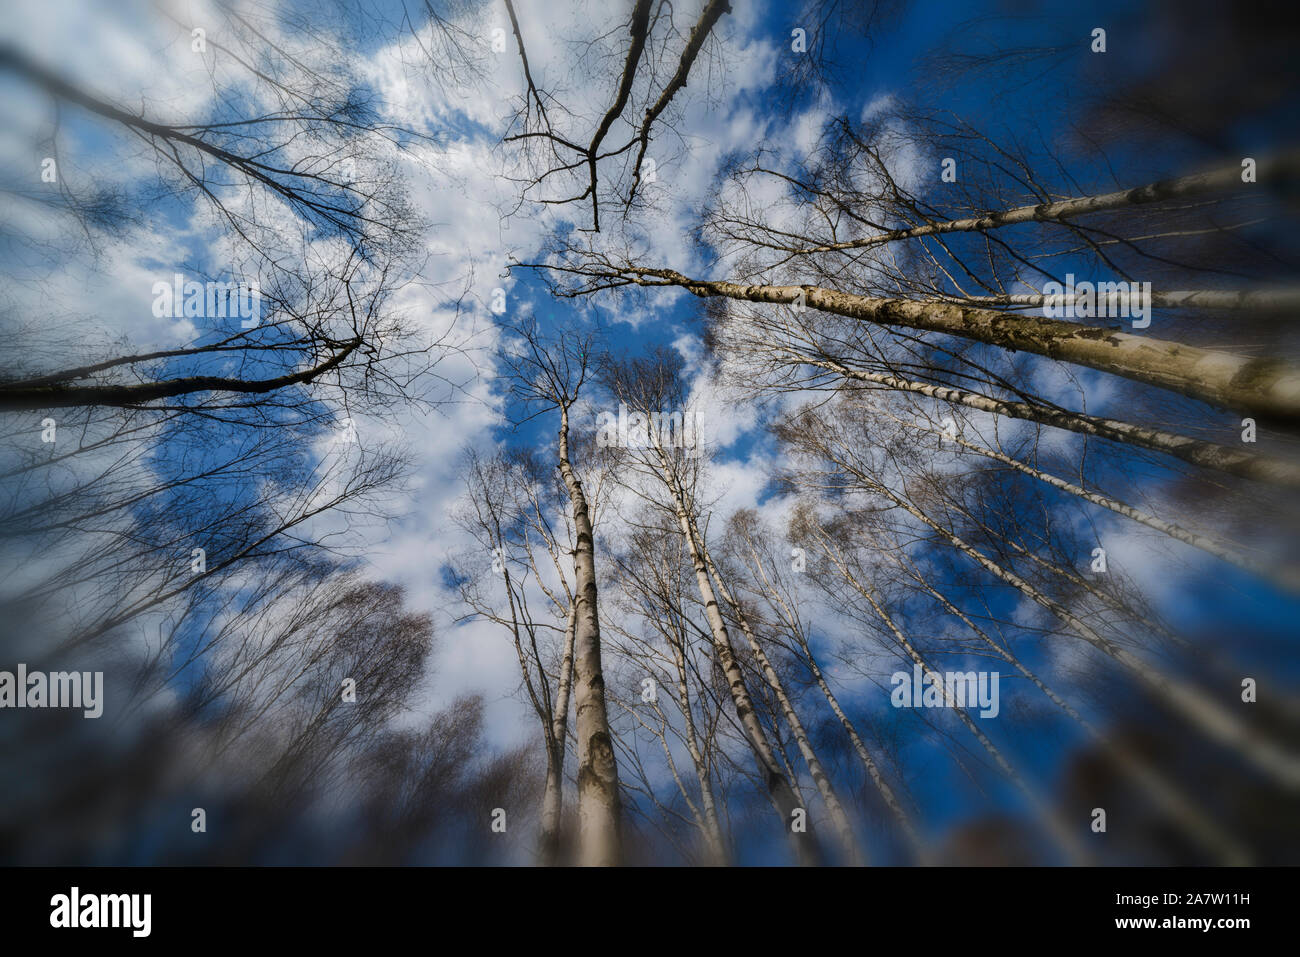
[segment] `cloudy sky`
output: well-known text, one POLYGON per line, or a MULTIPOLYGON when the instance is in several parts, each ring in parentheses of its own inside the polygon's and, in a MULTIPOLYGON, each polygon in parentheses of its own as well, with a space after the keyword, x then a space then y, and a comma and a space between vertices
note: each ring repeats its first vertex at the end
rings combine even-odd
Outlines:
MULTIPOLYGON (((410 479, 385 505, 387 517, 350 525, 347 546, 370 577, 405 585, 410 605, 435 615, 440 637, 412 724, 470 691, 486 696, 489 739, 499 749, 536 741, 535 718, 521 697, 518 661, 499 625, 467 618, 446 568, 477 545, 451 518, 463 493, 461 451, 536 446, 549 442, 550 419, 512 428, 497 354, 504 321, 567 319, 603 327, 610 347, 629 355, 660 344, 681 353, 690 377, 691 402, 712 459, 708 492, 718 524, 736 509, 754 508, 772 529, 782 529, 792 503, 770 484, 781 455, 764 427, 775 410, 737 399, 705 360, 700 303, 680 290, 573 300, 553 299, 529 264, 545 256, 548 241, 587 226, 588 206, 539 204, 546 187, 522 194, 520 153, 505 142, 527 89, 504 4, 472 2, 450 9, 444 26, 430 24, 421 4, 396 0, 338 7, 281 0, 247 7, 280 32, 271 39, 307 66, 339 49, 385 121, 409 133, 379 157, 396 168, 426 229, 415 266, 390 303, 427 339, 451 342, 426 403, 355 419, 361 440, 399 442, 413 455, 410 479)), ((702 207, 716 196, 726 165, 763 147, 776 166, 791 169, 816 148, 831 117, 869 119, 895 102, 919 98, 1043 144, 1063 147, 1084 110, 1095 61, 1046 55, 991 97, 976 81, 942 83, 923 54, 937 50, 1038 48, 1044 37, 1087 37, 1098 23, 1108 24, 1113 53, 1107 68, 1139 80, 1161 62, 1156 23, 1126 13, 1126 4, 981 4, 920 0, 883 19, 867 38, 848 31, 835 43, 835 66, 826 85, 792 85, 792 36, 811 17, 796 4, 734 2, 649 149, 656 176, 645 187, 645 206, 590 241, 634 247, 646 262, 692 275, 726 278, 736 251, 691 241, 702 207)), ((239 259, 211 208, 194 196, 131 209, 93 247, 68 245, 68 224, 49 214, 30 187, 52 148, 70 191, 132 194, 157 173, 155 155, 130 134, 26 92, 20 79, 6 71, 0 77, 7 118, 0 131, 6 273, 4 314, 43 317, 36 331, 16 325, 9 347, 45 349, 45 360, 124 340, 140 351, 180 346, 196 334, 188 320, 154 315, 153 283, 183 268, 218 268, 239 259)), ((0 38, 95 96, 176 124, 227 115, 257 93, 221 49, 222 10, 200 2, 89 4, 75 0, 24 1, 8 5, 0 38), (208 47, 194 49, 195 30, 203 30, 208 47)), ((1177 627, 1206 633, 1251 632, 1266 653, 1295 606, 1252 580, 1108 515, 1095 521, 1111 559, 1177 627), (1226 585, 1211 597, 1196 587, 1209 576, 1226 585)), ((610 103, 627 14, 625 3, 523 2, 516 5, 533 75, 562 103, 573 130, 588 130, 610 103)), ((1180 170, 1200 147, 1174 142, 1158 157, 1135 143, 1111 148, 1117 179, 1138 184, 1180 170)), ((1109 399, 1104 377, 1041 362, 1030 373, 1039 394, 1096 407, 1109 399)), ((846 700, 868 709, 883 696, 869 662, 852 668, 828 654, 828 669, 846 700)), ((1043 734, 1019 740, 1017 753, 1032 773, 1048 774, 1059 758, 1057 718, 1040 715, 1043 734)), ((940 158, 908 142, 893 157, 902 185, 918 189, 938 170, 940 158)), ((932 768, 931 797, 939 822, 961 810, 940 796, 959 774, 937 752, 915 755, 916 768, 932 768)), ((777 183, 749 193, 776 226, 802 215, 777 183)), ((818 634, 830 653, 855 626, 819 607, 818 634)), ((1046 664, 1067 675, 1090 668, 1071 644, 1046 664)), ((1063 172, 1096 184, 1088 156, 1063 151, 1063 172)), ((592 430, 609 404, 598 397, 582 406, 576 428, 592 430)), ((1228 156, 1259 131, 1232 128, 1217 146, 1228 156)), ((701 2, 672 5, 677 30, 695 22, 701 2)), ((12 567, 3 587, 17 595, 30 579, 12 567)), ((1160 468, 1151 465, 1149 499, 1159 503, 1160 468)), ((634 131, 620 118, 609 140, 620 143, 634 131)), ((604 507, 613 515, 632 507, 616 494, 604 507)), ((308 531, 324 536, 335 519, 325 516, 308 531)), ((616 548, 619 532, 612 522, 601 543, 616 548)))

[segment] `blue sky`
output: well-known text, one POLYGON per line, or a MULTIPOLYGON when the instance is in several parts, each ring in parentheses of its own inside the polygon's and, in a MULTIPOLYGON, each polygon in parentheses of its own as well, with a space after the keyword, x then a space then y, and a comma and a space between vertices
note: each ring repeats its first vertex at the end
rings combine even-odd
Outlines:
MULTIPOLYGON (((449 292, 467 289, 466 351, 446 361, 448 403, 433 411, 405 409, 358 421, 362 435, 401 441, 415 454, 411 487, 387 503, 394 517, 353 528, 347 555, 369 574, 406 585, 412 604, 436 615, 443 635, 413 722, 468 690, 488 696, 490 739, 498 748, 538 739, 535 720, 517 694, 517 666, 505 635, 488 622, 463 620, 445 567, 470 544, 447 518, 462 493, 457 459, 463 448, 545 447, 555 432, 551 415, 514 430, 493 353, 502 336, 489 304, 497 287, 507 294, 506 320, 578 316, 602 324, 611 350, 632 356, 662 345, 681 351, 712 430, 717 527, 733 509, 752 507, 777 524, 787 509, 769 479, 780 454, 757 407, 725 397, 702 358, 702 302, 678 291, 574 301, 552 299, 535 271, 505 265, 536 260, 549 237, 586 225, 586 206, 525 207, 503 228, 500 212, 518 195, 500 139, 521 79, 512 44, 504 57, 488 55, 482 79, 457 90, 429 84, 412 37, 385 30, 357 33, 354 68, 382 115, 431 139, 404 139, 405 153, 393 153, 421 213, 435 225, 425 239, 428 258, 395 299, 431 338, 452 327, 449 292)), ((1250 116, 1222 131, 1219 154, 1203 143, 1169 137, 1159 154, 1138 141, 1105 144, 1113 175, 1099 174, 1096 155, 1078 148, 1076 133, 1097 91, 1139 81, 1162 63, 1164 41, 1156 19, 1124 3, 972 3, 918 0, 868 41, 846 35, 837 46, 838 72, 830 89, 790 91, 778 83, 800 15, 785 4, 741 4, 722 22, 712 55, 727 68, 710 83, 691 84, 676 118, 680 139, 666 137, 652 208, 628 227, 654 261, 708 278, 728 278, 713 249, 696 249, 684 238, 723 163, 769 142, 791 159, 837 113, 858 119, 869 105, 891 98, 954 112, 998 138, 1017 139, 1036 157, 1060 156, 1063 168, 1050 181, 1064 191, 1071 180, 1094 189, 1143 183, 1233 153, 1263 153, 1288 137, 1286 124, 1250 116), (1057 47, 1010 78, 973 73, 939 85, 927 59, 942 37, 958 52, 1057 47), (1107 29, 1107 53, 1088 49, 1094 27, 1107 29)), ((180 271, 230 276, 233 258, 198 205, 187 198, 143 205, 148 214, 97 262, 72 254, 59 288, 14 284, 8 306, 19 311, 42 305, 64 318, 86 318, 94 336, 158 347, 192 339, 196 331, 183 322, 152 322, 147 313, 152 280, 180 271)), ((27 4, 4 30, 46 58, 72 47, 88 55, 65 59, 87 86, 128 103, 144 100, 163 113, 221 121, 244 103, 212 101, 204 61, 188 58, 184 36, 137 4, 106 12, 58 2, 55 17, 43 5, 27 4)), ((1294 682, 1297 662, 1284 653, 1300 604, 1245 573, 1208 561, 1166 562, 1134 541, 1120 549, 1161 614, 1193 642, 1232 636, 1238 659, 1294 682)), ((580 118, 599 110, 605 87, 584 83, 568 43, 620 18, 601 4, 519 5, 536 73, 564 86, 580 118)), ((988 797, 978 798, 940 745, 927 736, 907 744, 908 784, 934 831, 994 810, 1024 817, 1024 804, 1009 785, 982 774, 988 797)), ((1057 713, 1038 705, 1020 681, 1005 681, 1003 714, 1031 708, 1025 728, 994 733, 1028 777, 1050 792, 1082 735, 1057 713)), ((61 120, 58 135, 70 182, 89 189, 147 182, 148 160, 96 120, 74 113, 61 120)), ((888 707, 887 688, 837 666, 842 693, 864 723, 904 720, 888 707)), ((1158 489, 1175 471, 1109 462, 1097 478, 1158 489)), ((224 454, 223 432, 216 426, 204 448, 159 434, 152 459, 224 454)), ((852 628, 818 604, 814 640, 828 661, 852 628)), ((330 426, 322 421, 303 434, 300 466, 307 471, 327 460, 330 426)), ((51 264, 16 247, 5 250, 10 277, 40 276, 51 264)), ((16 98, 14 131, 45 129, 43 106, 16 98)), ((466 28, 482 35, 505 19, 494 3, 464 14, 466 28)), ((746 851, 755 862, 781 853, 771 833, 758 825, 746 851)), ((1039 643, 1024 640, 1018 647, 1030 667, 1048 669, 1060 661, 1039 643)), ((17 131, 6 137, 9 176, 17 178, 24 142, 17 131)), ((610 400, 594 389, 579 428, 590 428, 610 400)), ((950 568, 964 585, 979 581, 968 564, 953 558, 950 568)), ((375 4, 394 24, 403 8, 418 16, 416 4, 375 4)), ((990 589, 995 612, 1012 614, 1016 603, 990 589)), ((1099 527, 1120 537, 1132 531, 1098 518, 1099 527)), ((598 530, 603 546, 618 548, 618 535, 598 530)), ((192 5, 193 23, 211 13, 202 3, 192 5)), ((231 486, 214 494, 249 495, 254 489, 231 486)), ((1099 377, 1083 376, 1085 388, 1102 390, 1099 377)), ((328 519, 310 526, 321 535, 333 530, 328 519)), ((11 218, 26 223, 30 210, 18 207, 11 218)), ((327 402, 311 411, 342 416, 327 402)))

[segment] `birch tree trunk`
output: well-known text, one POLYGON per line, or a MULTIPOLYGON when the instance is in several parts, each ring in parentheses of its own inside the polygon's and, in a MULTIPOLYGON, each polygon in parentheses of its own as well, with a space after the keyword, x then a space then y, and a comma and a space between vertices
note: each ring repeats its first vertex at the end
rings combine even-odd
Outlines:
POLYGON ((672 270, 625 267, 621 272, 632 277, 651 277, 683 288, 700 298, 721 297, 742 301, 787 305, 800 303, 817 310, 885 326, 947 334, 1011 350, 1037 354, 1146 383, 1228 409, 1282 419, 1300 418, 1300 368, 1272 357, 1249 358, 1101 327, 956 303, 863 296, 812 285, 765 285, 694 279, 672 270))
MULTIPOLYGON (((1271 311, 1300 308, 1300 289, 1286 287, 1275 289, 1251 290, 1180 290, 1152 291, 1150 304, 1156 308, 1216 309, 1271 311)), ((1039 294, 1010 294, 994 296, 963 296, 961 301, 979 305, 1040 307, 1051 301, 1063 305, 1071 301, 1065 296, 1057 297, 1039 294)), ((1097 295, 1097 308, 1101 308, 1103 302, 1109 307, 1125 304, 1126 296, 1113 294, 1107 296, 1097 295)))
POLYGON ((1290 461, 1249 453, 1241 450, 1117 420, 1022 402, 999 399, 950 387, 908 380, 898 376, 857 370, 835 361, 822 361, 791 356, 796 360, 837 373, 845 377, 958 404, 981 411, 1022 419, 1086 435, 1092 435, 1170 455, 1192 464, 1278 485, 1300 487, 1300 467, 1290 461))
POLYGON ((677 640, 670 639, 676 671, 678 703, 685 723, 685 739, 695 770, 700 793, 707 842, 715 863, 726 864, 730 859, 719 818, 708 765, 701 750, 690 699, 688 676, 685 658, 685 636, 678 633, 677 640))
POLYGON ((1128 650, 1103 637, 1077 616, 1010 570, 996 563, 888 488, 873 482, 872 486, 932 529, 956 548, 974 560, 992 574, 1053 614, 1074 633, 1121 664, 1153 692, 1158 699, 1212 739, 1240 753, 1264 773, 1292 791, 1300 789, 1300 758, 1267 739, 1254 733, 1214 700, 1191 686, 1162 674, 1128 650))
MULTIPOLYGON (((1293 566, 1277 567, 1256 561, 1221 544, 1208 536, 1184 528, 1174 523, 1159 518, 1123 502, 1087 489, 1000 452, 972 442, 958 435, 950 436, 941 430, 917 421, 906 424, 952 439, 959 446, 975 454, 997 461, 1053 487, 1130 519, 1258 575, 1269 579, 1291 591, 1300 591, 1300 571, 1293 566)), ((891 415, 897 421, 903 421, 891 415)))
POLYGON ((588 503, 580 480, 571 464, 569 450, 569 406, 561 403, 561 423, 558 439, 558 462, 570 500, 576 536, 574 559, 576 584, 575 589, 574 667, 578 770, 579 864, 591 866, 609 866, 621 863, 621 802, 613 741, 608 722, 601 654, 593 532, 588 503))
POLYGON ((661 448, 656 444, 664 480, 672 496, 675 510, 695 573, 711 634, 718 663, 724 675, 740 723, 757 763, 770 798, 794 844, 801 862, 808 864, 821 863, 811 825, 807 820, 807 814, 780 764, 754 709, 741 667, 735 655, 728 630, 721 614, 692 519, 688 511, 685 494, 661 448), (804 833, 793 833, 791 829, 796 810, 803 810, 807 829, 804 833))
POLYGON ((768 577, 761 561, 752 544, 747 541, 753 561, 753 569, 760 578, 766 591, 778 605, 789 630, 797 642, 812 675, 832 711, 846 732, 873 784, 906 837, 912 849, 922 861, 927 861, 928 853, 910 817, 903 808, 893 790, 884 778, 856 728, 843 709, 831 688, 811 648, 793 609, 768 577))
POLYGON ((574 654, 576 627, 576 604, 570 603, 559 679, 557 683, 556 701, 552 721, 551 733, 548 737, 547 771, 541 811, 540 838, 542 863, 550 865, 557 863, 559 848, 559 830, 562 810, 564 761, 567 745, 567 719, 574 667, 574 654))
POLYGON ((798 715, 778 675, 767 657, 743 609, 727 587, 714 562, 706 545, 701 538, 700 548, 706 567, 723 598, 731 609, 767 682, 776 696, 783 715, 794 735, 801 754, 828 810, 847 861, 855 865, 865 865, 866 858, 856 838, 850 821, 798 715))
MULTIPOLYGON (((931 223, 887 231, 863 238, 787 250, 794 253, 805 254, 860 249, 916 238, 959 232, 980 232, 1025 223, 1063 223, 1083 215, 1129 208, 1176 199, 1204 195, 1242 186, 1241 165, 1230 165, 1211 171, 1174 178, 1116 191, 1000 210, 976 216, 931 223)), ((1264 179, 1278 174, 1293 175, 1300 166, 1300 152, 1292 151, 1260 159, 1256 172, 1264 179)))

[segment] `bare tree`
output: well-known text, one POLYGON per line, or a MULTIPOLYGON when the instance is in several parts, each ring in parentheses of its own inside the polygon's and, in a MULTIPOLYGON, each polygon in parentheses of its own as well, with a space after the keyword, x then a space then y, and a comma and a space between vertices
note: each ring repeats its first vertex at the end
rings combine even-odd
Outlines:
MULTIPOLYGON (((699 476, 699 459, 688 459, 685 446, 667 444, 661 425, 675 410, 683 410, 682 397, 671 362, 662 354, 647 360, 607 365, 606 377, 612 392, 643 418, 636 442, 628 451, 630 459, 661 482, 671 498, 666 506, 675 518, 682 534, 704 608, 718 665, 725 675, 735 709, 774 807, 803 861, 810 863, 818 862, 819 852, 812 831, 796 830, 796 821, 808 814, 792 784, 791 777, 780 765, 770 740, 760 721, 719 604, 699 521, 699 507, 695 500, 695 489, 699 476), (635 445, 644 446, 638 455, 635 445)), ((782 704, 787 720, 793 718, 811 771, 836 820, 841 838, 854 847, 850 825, 793 711, 786 699, 782 704)), ((764 667, 763 674, 770 682, 775 673, 764 667)))
POLYGON ((471 450, 466 456, 467 501, 457 520, 479 541, 481 561, 467 560, 458 573, 462 601, 479 617, 496 622, 509 630, 519 662, 523 684, 543 731, 547 770, 540 817, 541 862, 553 865, 560 860, 560 835, 569 708, 576 638, 577 610, 572 583, 560 555, 574 553, 571 527, 562 504, 568 496, 555 473, 549 474, 532 456, 497 457, 487 461, 471 450), (505 587, 505 608, 494 600, 494 578, 505 587), (545 600, 548 614, 533 612, 530 602, 539 597, 545 600), (559 532, 553 526, 557 512, 564 525, 559 532))
MULTIPOLYGON (((600 202, 627 210, 633 207, 642 183, 646 156, 657 125, 666 125, 665 113, 685 85, 718 21, 731 9, 728 0, 706 0, 699 17, 684 37, 672 5, 635 0, 627 26, 627 39, 610 104, 589 132, 579 125, 579 112, 567 107, 546 90, 546 79, 535 75, 528 58, 523 31, 512 0, 504 0, 527 85, 505 142, 519 146, 521 203, 531 200, 547 205, 590 202, 593 232, 601 232, 600 202), (600 183, 600 164, 618 165, 614 186, 600 183), (581 189, 570 196, 529 195, 553 189, 552 178, 559 183, 559 191, 581 189), (675 65, 669 51, 680 44, 675 65), (605 142, 613 134, 617 136, 618 146, 605 142)), ((601 74, 592 81, 605 80, 601 74)))
MULTIPOLYGON (((1080 581, 1063 568, 1061 557, 1046 562, 1028 549, 1016 548, 1017 558, 1029 560, 1029 569, 1016 570, 1004 556, 990 556, 988 547, 978 548, 955 530, 954 517, 935 508, 942 501, 943 480, 920 467, 915 454, 902 445, 877 443, 869 447, 853 441, 851 429, 863 429, 863 422, 836 410, 836 420, 829 421, 825 412, 807 411, 780 428, 784 439, 829 463, 837 485, 878 497, 887 511, 897 509, 938 541, 950 547, 1025 598, 1049 612, 1069 634, 1081 639, 1114 661, 1164 705, 1209 738, 1231 748, 1283 786, 1292 786, 1300 767, 1295 755, 1277 742, 1239 720, 1221 701, 1160 670, 1148 657, 1134 650, 1130 629, 1144 626, 1142 619, 1126 614, 1127 621, 1113 623, 1075 603, 1080 581)), ((963 510, 963 520, 980 530, 990 521, 963 510)), ((883 437, 877 426, 872 434, 883 437)))
POLYGON ((614 865, 621 861, 619 779, 606 702, 599 615, 594 532, 591 506, 573 458, 570 414, 587 379, 592 337, 568 329, 549 339, 532 320, 517 326, 502 358, 509 372, 513 395, 525 409, 528 418, 554 411, 559 413, 555 451, 556 463, 567 493, 574 532, 574 634, 573 657, 578 768, 579 862, 585 865, 614 865))

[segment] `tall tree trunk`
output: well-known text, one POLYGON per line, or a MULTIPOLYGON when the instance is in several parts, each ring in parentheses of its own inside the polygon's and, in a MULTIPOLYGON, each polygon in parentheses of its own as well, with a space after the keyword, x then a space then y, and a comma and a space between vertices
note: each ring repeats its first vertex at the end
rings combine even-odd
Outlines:
MULTIPOLYGON (((975 216, 886 231, 858 239, 788 250, 802 254, 858 249, 915 238, 959 232, 984 232, 993 229, 1030 222, 1063 223, 1079 216, 1224 191, 1243 186, 1241 166, 1234 164, 1206 172, 1169 179, 1116 191, 1000 210, 975 216)), ((1278 175, 1285 177, 1294 175, 1300 167, 1300 153, 1294 150, 1260 159, 1256 171, 1262 181, 1278 175)))
POLYGON ((704 605, 718 663, 724 675, 740 723, 755 759, 771 800, 794 844, 800 860, 807 865, 821 863, 821 858, 807 813, 780 764, 755 711, 742 671, 721 613, 688 509, 684 490, 676 478, 662 448, 657 448, 661 464, 663 478, 673 498, 675 511, 696 576, 701 599, 704 605), (803 833, 794 833, 791 829, 796 810, 802 810, 807 830, 803 833))
POLYGON ((670 638, 669 643, 672 649, 677 678, 678 704, 684 719, 686 744, 692 759, 701 796, 701 802, 708 846, 714 863, 725 864, 730 861, 730 854, 724 840, 708 765, 700 747, 691 704, 685 654, 685 636, 671 626, 664 631, 668 634, 676 633, 676 640, 670 638))
POLYGON ((936 522, 914 505, 879 483, 869 480, 872 486, 929 527, 992 574, 1053 614, 1074 633, 1124 666, 1155 694, 1156 698, 1212 739, 1239 752, 1260 770, 1289 789, 1300 789, 1300 759, 1272 741, 1252 731, 1218 703, 1197 689, 1161 673, 1128 650, 1103 637, 1077 616, 1010 570, 1001 566, 936 522))
MULTIPOLYGON (((1151 305, 1156 308, 1216 309, 1273 311, 1300 307, 1300 290, 1292 286, 1271 289, 1251 290, 1177 290, 1155 291, 1151 292, 1151 305)), ((1052 300, 1064 305, 1066 298, 1037 294, 1009 294, 993 296, 969 296, 951 299, 979 305, 1040 307, 1052 300)), ((1107 305, 1122 305, 1127 297, 1116 294, 1110 294, 1104 297, 1107 305)), ((1097 296, 1097 307, 1102 306, 1103 296, 1097 296)))
POLYGON ((1128 378, 1235 411, 1292 420, 1300 417, 1300 368, 1271 356, 1251 358, 1096 326, 957 303, 864 296, 812 285, 765 285, 694 279, 671 270, 628 267, 621 271, 635 282, 651 277, 683 288, 700 298, 721 297, 742 301, 787 305, 799 303, 818 310, 883 326, 942 333, 1011 350, 1032 353, 1128 378))
MULTIPOLYGON (((951 438, 956 444, 973 453, 997 461, 1053 487, 1140 523, 1260 576, 1265 577, 1290 591, 1300 591, 1300 570, 1293 566, 1276 566, 1259 562, 1223 545, 1210 537, 1184 528, 1174 523, 1159 518, 1123 502, 1090 490, 999 452, 958 436, 952 436, 921 421, 905 423, 910 426, 951 438)), ((897 421, 904 421, 891 415, 897 421)))
POLYGON ((873 784, 903 832, 913 852, 925 863, 928 859, 928 853, 914 825, 889 784, 884 778, 856 728, 843 709, 825 677, 793 610, 767 576, 759 556, 750 543, 750 550, 756 573, 761 577, 764 587, 780 607, 789 629, 799 646, 812 675, 832 711, 846 732, 873 784))
POLYGON ((741 606, 727 587, 714 562, 706 545, 701 538, 700 547, 707 569, 723 598, 728 604, 747 641, 768 684, 776 696, 785 719, 794 735, 801 754, 825 804, 848 862, 855 865, 866 864, 865 855, 855 835, 848 815, 840 801, 803 725, 777 673, 771 664, 741 606))
POLYGON ((608 722, 601 654, 593 532, 588 503, 579 478, 570 462, 568 406, 562 404, 558 448, 559 467, 569 496, 576 534, 574 558, 576 611, 574 641, 574 666, 578 769, 579 863, 590 866, 609 866, 621 863, 621 801, 613 741, 608 722))
POLYGON ((1282 486, 1300 487, 1300 467, 1293 462, 1249 452, 1121 421, 1052 407, 996 398, 955 388, 910 380, 895 375, 868 372, 851 368, 836 360, 811 358, 790 353, 792 361, 822 368, 848 378, 913 393, 999 415, 1004 415, 1164 453, 1196 465, 1282 486))

